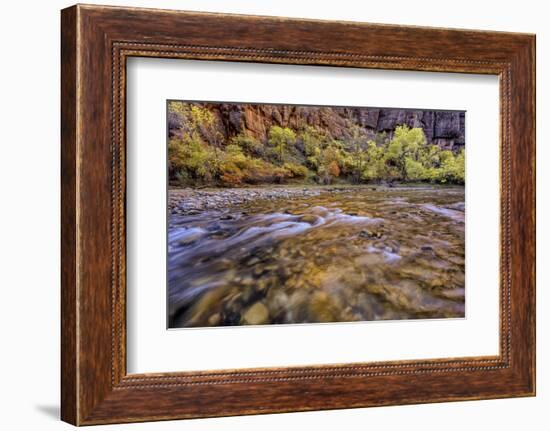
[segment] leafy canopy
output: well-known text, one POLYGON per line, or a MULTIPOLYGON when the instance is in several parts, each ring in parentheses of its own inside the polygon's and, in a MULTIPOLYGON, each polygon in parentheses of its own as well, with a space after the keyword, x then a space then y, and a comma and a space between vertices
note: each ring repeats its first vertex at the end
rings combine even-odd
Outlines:
POLYGON ((345 181, 354 183, 388 181, 445 183, 463 184, 465 179, 465 150, 453 152, 428 143, 422 129, 398 126, 390 137, 385 134, 368 135, 364 129, 357 125, 350 125, 347 138, 335 139, 320 129, 307 125, 302 125, 296 130, 275 125, 268 130, 265 142, 245 133, 227 137, 218 114, 204 107, 177 102, 169 102, 168 112, 177 118, 181 127, 178 135, 170 137, 168 147, 169 171, 170 181, 182 185, 210 184, 227 185, 274 183, 289 181, 312 181, 327 185, 335 181, 345 181))

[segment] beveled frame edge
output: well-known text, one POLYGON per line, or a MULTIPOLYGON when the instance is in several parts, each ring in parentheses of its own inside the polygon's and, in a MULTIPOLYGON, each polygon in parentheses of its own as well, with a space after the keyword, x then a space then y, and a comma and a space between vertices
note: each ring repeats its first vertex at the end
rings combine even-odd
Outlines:
POLYGON ((535 390, 534 261, 535 246, 534 143, 534 36, 530 35, 271 18, 79 5, 62 11, 62 419, 75 425, 89 424, 369 406, 533 395, 535 390), (501 354, 497 357, 429 360, 243 370, 125 375, 125 66, 128 56, 140 56, 300 64, 496 74, 500 76, 501 98, 501 227, 501 354), (252 24, 301 36, 339 30, 345 43, 360 41, 355 51, 320 38, 321 42, 274 41, 269 35, 252 36, 246 29, 252 24), (445 37, 454 48, 445 56, 420 54, 431 46, 437 54, 441 39, 422 43, 425 35, 445 37), (413 56, 400 55, 404 39, 426 46, 412 49, 413 56), (376 37, 383 50, 394 54, 382 55, 368 44, 369 37, 376 37), (224 27, 216 34, 206 34, 204 22, 224 27), (246 399, 251 390, 266 401, 246 399), (172 27, 185 26, 185 36, 172 27), (498 43, 488 50, 481 43, 498 43), (530 217, 518 220, 519 210, 530 217))
MULTIPOLYGON (((119 252, 113 261, 113 267, 122 266, 114 272, 119 274, 119 281, 113 285, 113 291, 118 299, 113 305, 112 315, 116 341, 113 346, 114 367, 113 384, 119 382, 121 386, 141 387, 159 387, 187 385, 207 382, 212 385, 248 381, 252 378, 256 381, 274 381, 284 374, 283 380, 296 379, 325 377, 345 377, 354 372, 353 376, 374 376, 398 374, 423 373, 426 367, 449 371, 457 369, 488 370, 508 367, 510 344, 509 310, 510 306, 509 283, 505 276, 501 280, 501 320, 500 355, 493 357, 446 358, 427 360, 377 362, 272 368, 172 373, 165 375, 138 374, 126 375, 124 341, 125 310, 122 306, 125 295, 124 276, 124 245, 125 155, 126 141, 125 137, 126 61, 129 57, 140 57, 243 61, 263 61, 277 63, 287 63, 290 59, 297 64, 322 64, 383 69, 388 67, 389 61, 400 61, 391 65, 407 70, 416 60, 406 58, 375 56, 346 56, 341 54, 279 51, 275 53, 251 49, 231 49, 213 46, 206 47, 196 46, 151 44, 113 41, 113 73, 114 95, 112 109, 114 113, 113 132, 114 151, 113 164, 113 220, 119 220, 113 227, 115 234, 114 249, 119 252)), ((499 75, 501 80, 505 121, 503 121, 502 170, 503 199, 501 208, 503 249, 501 267, 509 268, 509 209, 510 193, 509 180, 510 160, 508 135, 509 119, 509 64, 497 62, 473 62, 462 60, 454 63, 454 72, 470 72, 472 64, 478 70, 499 75)), ((423 69, 431 71, 440 59, 422 58, 423 69)), ((508 268, 503 274, 511 273, 508 268)))

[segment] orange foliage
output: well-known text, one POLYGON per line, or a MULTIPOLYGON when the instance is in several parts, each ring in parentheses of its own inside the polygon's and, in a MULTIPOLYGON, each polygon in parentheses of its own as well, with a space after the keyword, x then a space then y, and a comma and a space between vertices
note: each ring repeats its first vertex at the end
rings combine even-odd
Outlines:
POLYGON ((328 166, 328 172, 331 176, 336 177, 338 177, 340 174, 340 168, 337 162, 336 161, 332 161, 328 166))

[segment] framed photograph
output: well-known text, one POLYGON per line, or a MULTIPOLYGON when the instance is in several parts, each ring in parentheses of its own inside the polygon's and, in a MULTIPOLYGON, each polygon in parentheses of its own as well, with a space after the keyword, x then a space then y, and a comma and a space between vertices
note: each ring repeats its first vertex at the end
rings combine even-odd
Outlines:
POLYGON ((62 153, 62 420, 81 425, 527 396, 535 395, 535 35, 523 34, 81 5, 62 10, 62 153))

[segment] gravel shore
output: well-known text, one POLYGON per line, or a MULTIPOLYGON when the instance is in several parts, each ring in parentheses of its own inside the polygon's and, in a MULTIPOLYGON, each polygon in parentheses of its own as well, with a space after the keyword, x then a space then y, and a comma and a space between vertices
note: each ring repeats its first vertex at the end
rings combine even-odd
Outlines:
POLYGON ((258 200, 290 199, 311 196, 318 196, 325 193, 331 193, 352 192, 360 189, 372 191, 377 190, 384 190, 388 192, 397 192, 403 189, 433 188, 429 185, 402 186, 372 185, 361 185, 357 186, 343 185, 333 185, 331 186, 305 187, 266 187, 203 189, 184 188, 168 190, 168 205, 170 214, 187 215, 194 215, 206 210, 224 209, 258 200))
POLYGON ((267 199, 287 199, 296 197, 313 196, 317 196, 329 190, 320 188, 273 188, 269 189, 261 188, 236 188, 232 189, 203 190, 189 189, 173 189, 168 191, 168 202, 170 214, 191 215, 196 214, 202 211, 207 210, 226 208, 256 200, 267 199))

